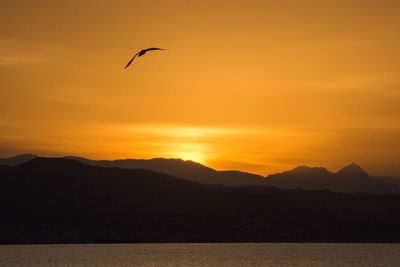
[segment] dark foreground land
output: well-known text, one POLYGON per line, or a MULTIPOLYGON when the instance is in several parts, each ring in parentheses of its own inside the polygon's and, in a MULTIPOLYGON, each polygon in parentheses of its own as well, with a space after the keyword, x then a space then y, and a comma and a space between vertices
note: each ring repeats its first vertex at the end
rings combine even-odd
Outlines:
POLYGON ((36 158, 17 166, 0 166, 0 244, 41 243, 143 242, 400 242, 400 195, 358 194, 335 193, 327 190, 317 191, 287 190, 264 186, 248 186, 234 187, 198 184, 163 174, 142 169, 126 169, 91 166, 69 159, 36 158))

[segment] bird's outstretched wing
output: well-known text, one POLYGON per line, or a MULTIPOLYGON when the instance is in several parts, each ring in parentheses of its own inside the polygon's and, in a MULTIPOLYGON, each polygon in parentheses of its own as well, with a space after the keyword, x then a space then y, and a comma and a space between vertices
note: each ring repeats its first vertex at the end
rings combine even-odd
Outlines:
POLYGON ((151 47, 153 48, 144 49, 135 54, 133 57, 128 63, 125 67, 125 68, 130 67, 128 66, 132 63, 136 56, 141 56, 147 52, 147 51, 156 50, 167 50, 165 49, 155 47, 151 47))
POLYGON ((165 50, 165 49, 153 47, 151 48, 146 49, 146 51, 157 50, 165 50))
POLYGON ((129 66, 133 61, 138 54, 137 52, 133 57, 127 64, 125 67, 125 68, 129 67, 129 66))

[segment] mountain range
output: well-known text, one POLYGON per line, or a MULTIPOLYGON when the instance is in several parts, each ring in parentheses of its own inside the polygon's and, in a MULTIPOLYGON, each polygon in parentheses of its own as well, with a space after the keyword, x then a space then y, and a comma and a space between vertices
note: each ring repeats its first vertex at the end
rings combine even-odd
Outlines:
MULTIPOLYGON (((345 167, 336 173, 329 172, 327 169, 320 167, 314 167, 300 166, 285 172, 270 175, 266 177, 245 172, 235 171, 218 171, 195 162, 189 160, 156 158, 147 160, 141 159, 103 160, 92 160, 80 157, 68 156, 64 159, 71 159, 84 163, 88 165, 106 167, 117 167, 125 169, 145 169, 166 174, 183 179, 209 185, 216 184, 230 186, 257 185, 273 186, 288 189, 321 190, 330 190, 335 192, 354 193, 358 192, 387 194, 400 193, 400 178, 392 177, 374 177, 369 175, 357 165, 353 163, 345 167)), ((0 165, 4 165, 15 166, 38 157, 32 154, 25 154, 6 159, 0 159, 0 165)))
MULTIPOLYGON (((4 165, 0 169, 0 244, 44 243, 153 242, 400 242, 400 214, 398 210, 400 203, 400 195, 357 194, 337 193, 326 190, 307 191, 298 189, 280 189, 275 187, 250 185, 233 187, 220 185, 206 185, 178 178, 165 174, 144 169, 126 169, 115 167, 104 167, 88 165, 76 160, 61 158, 42 158, 38 157, 14 166, 4 165)), ((300 172, 307 169, 301 168, 295 171, 300 172)))

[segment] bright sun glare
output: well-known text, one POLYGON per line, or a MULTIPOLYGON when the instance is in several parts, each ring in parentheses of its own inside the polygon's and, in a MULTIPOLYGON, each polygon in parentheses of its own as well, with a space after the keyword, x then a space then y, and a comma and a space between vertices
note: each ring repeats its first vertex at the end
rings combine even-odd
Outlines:
POLYGON ((153 144, 157 144, 158 150, 153 153, 161 157, 178 158, 185 160, 189 160, 207 165, 208 156, 211 150, 210 145, 205 141, 212 139, 219 138, 239 131, 233 129, 198 127, 159 125, 135 125, 128 128, 131 134, 135 134, 136 137, 144 134, 152 136, 153 144))
POLYGON ((202 154, 202 153, 194 151, 180 151, 182 152, 177 152, 174 157, 179 158, 185 160, 189 160, 200 163, 204 163, 204 157, 202 154))

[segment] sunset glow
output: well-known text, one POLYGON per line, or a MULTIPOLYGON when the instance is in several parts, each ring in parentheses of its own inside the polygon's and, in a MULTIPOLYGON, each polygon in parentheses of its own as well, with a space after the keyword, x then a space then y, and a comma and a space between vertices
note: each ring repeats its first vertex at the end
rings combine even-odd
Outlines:
POLYGON ((236 169, 265 175, 300 165, 325 166, 334 171, 351 162, 357 162, 373 175, 400 175, 400 68, 399 1, 319 1, 315 0, 293 1, 210 1, 159 0, 117 1, 56 1, 2 1, 0 8, 0 157, 7 157, 22 153, 34 153, 45 156, 72 155, 101 159, 166 157, 197 161, 216 169, 236 169), (169 49, 137 58, 127 70, 123 68, 131 57, 141 49, 154 46, 169 49))

